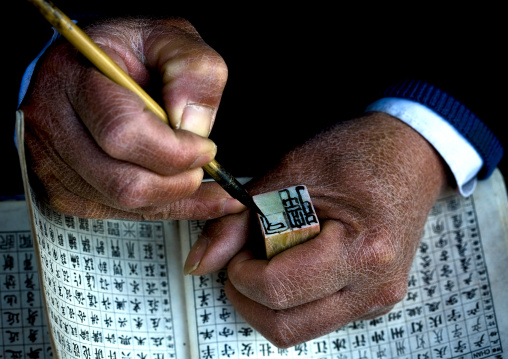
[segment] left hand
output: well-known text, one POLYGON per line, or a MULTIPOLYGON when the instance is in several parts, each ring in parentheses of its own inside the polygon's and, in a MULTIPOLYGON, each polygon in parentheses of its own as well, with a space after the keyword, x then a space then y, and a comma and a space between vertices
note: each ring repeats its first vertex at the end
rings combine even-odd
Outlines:
POLYGON ((53 44, 39 61, 31 86, 21 108, 25 117, 25 146, 32 187, 47 198, 52 207, 62 213, 91 218, 118 218, 140 220, 201 218, 207 219, 241 211, 246 208, 228 195, 215 183, 202 183, 203 173, 202 166, 210 162, 216 155, 216 145, 207 138, 214 122, 228 74, 227 66, 221 56, 204 42, 191 24, 183 19, 109 19, 84 29, 94 42, 140 85, 159 99, 173 127, 168 126, 149 110, 136 94, 111 81, 81 56, 72 45, 64 41, 53 44))
POLYGON ((286 155, 277 167, 251 186, 251 193, 261 193, 301 184, 306 185, 321 223, 321 233, 313 239, 278 254, 269 261, 255 258, 249 249, 249 212, 226 216, 209 223, 189 254, 185 267, 187 273, 202 275, 216 271, 227 265, 229 280, 226 285, 226 295, 242 317, 277 347, 289 347, 325 334, 344 326, 352 321, 371 318, 387 313, 406 296, 409 271, 420 240, 428 213, 446 183, 446 171, 441 159, 429 143, 410 127, 397 119, 382 113, 372 113, 355 120, 339 124, 286 155))

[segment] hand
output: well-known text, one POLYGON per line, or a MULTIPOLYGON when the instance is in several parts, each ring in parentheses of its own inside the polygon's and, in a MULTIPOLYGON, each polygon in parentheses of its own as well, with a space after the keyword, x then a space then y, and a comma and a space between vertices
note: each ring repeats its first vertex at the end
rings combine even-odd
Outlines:
POLYGON ((140 98, 109 80, 83 58, 70 44, 63 42, 51 49, 41 61, 33 87, 22 107, 26 123, 25 141, 29 166, 38 179, 55 209, 68 214, 97 218, 111 217, 137 219, 176 218, 212 218, 246 209, 239 202, 231 198, 215 183, 201 184, 203 173, 201 167, 211 161, 216 153, 216 145, 207 138, 212 127, 227 78, 227 68, 222 58, 203 41, 193 27, 185 20, 117 20, 96 25, 86 30, 91 38, 137 82, 163 104, 174 130, 145 108, 140 98))
POLYGON ((401 121, 383 113, 371 113, 355 120, 339 124, 289 153, 276 168, 265 175, 252 186, 253 193, 261 193, 301 184, 307 186, 321 224, 321 233, 313 239, 276 255, 269 261, 256 258, 248 247, 255 241, 248 241, 251 230, 248 212, 223 217, 209 223, 189 254, 185 266, 186 272, 195 275, 203 275, 220 269, 227 265, 229 279, 225 289, 230 301, 242 317, 277 347, 288 347, 328 333, 356 320, 369 319, 386 313, 406 295, 409 270, 421 237, 428 213, 446 183, 446 172, 439 156, 421 136, 401 121))

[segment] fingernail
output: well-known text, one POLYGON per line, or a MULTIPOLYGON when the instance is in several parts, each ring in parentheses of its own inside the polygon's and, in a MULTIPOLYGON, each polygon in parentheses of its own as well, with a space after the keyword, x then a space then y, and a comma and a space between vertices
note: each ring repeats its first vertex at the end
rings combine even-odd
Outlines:
POLYGON ((184 129, 204 137, 208 137, 210 132, 214 114, 214 108, 204 105, 190 104, 185 107, 183 112, 182 119, 180 126, 180 129, 184 129))
POLYGON ((200 236, 194 244, 191 249, 187 257, 186 261, 184 265, 184 274, 187 275, 191 274, 199 265, 201 260, 205 253, 208 246, 208 241, 204 237, 200 236))

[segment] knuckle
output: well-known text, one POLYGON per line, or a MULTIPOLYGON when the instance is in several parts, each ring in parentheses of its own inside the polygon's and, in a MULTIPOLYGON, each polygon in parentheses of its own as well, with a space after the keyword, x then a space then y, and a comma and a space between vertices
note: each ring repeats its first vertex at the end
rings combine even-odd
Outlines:
POLYGON ((216 80, 222 81, 226 81, 228 74, 228 69, 222 57, 214 51, 212 50, 203 52, 198 56, 191 60, 189 64, 189 68, 194 74, 198 75, 203 78, 212 77, 216 80))
POLYGON ((263 292, 264 300, 264 304, 269 308, 275 310, 281 310, 289 308, 291 306, 291 302, 292 294, 298 292, 298 288, 294 288, 296 281, 286 281, 282 276, 274 274, 270 274, 270 272, 267 272, 267 276, 265 278, 263 292))
POLYGON ((118 115, 114 118, 110 119, 104 127, 100 131, 98 135, 97 141, 100 147, 111 157, 119 159, 124 159, 135 144, 138 137, 141 126, 143 126, 143 116, 139 116, 138 121, 133 121, 126 117, 118 115))
POLYGON ((190 55, 176 59, 168 63, 169 66, 166 67, 166 76, 173 77, 179 73, 181 74, 185 73, 185 77, 199 80, 200 83, 203 89, 218 88, 224 87, 228 77, 228 68, 222 57, 212 50, 208 51, 202 51, 198 54, 190 55))
POLYGON ((399 259, 398 257, 399 251, 396 245, 394 245, 393 240, 391 234, 385 234, 379 235, 369 244, 369 246, 365 260, 369 267, 384 268, 393 266, 399 259))
POLYGON ((378 308, 387 307, 391 307, 405 299, 408 290, 407 285, 407 281, 401 281, 403 280, 390 284, 382 288, 380 295, 378 297, 378 308))
POLYGON ((114 181, 113 187, 113 191, 112 195, 113 199, 120 207, 124 209, 133 210, 142 207, 146 205, 146 196, 149 189, 149 186, 146 180, 141 176, 137 176, 131 180, 125 181, 114 181))
POLYGON ((207 69, 211 68, 214 79, 216 81, 222 84, 225 84, 227 80, 228 74, 228 69, 226 64, 222 58, 222 57, 218 56, 206 62, 208 63, 207 69))
POLYGON ((264 335, 269 341, 277 347, 282 349, 290 347, 302 341, 300 337, 299 339, 298 333, 301 333, 301 328, 290 320, 288 315, 283 312, 276 312, 273 316, 271 321, 271 325, 267 326, 264 335))

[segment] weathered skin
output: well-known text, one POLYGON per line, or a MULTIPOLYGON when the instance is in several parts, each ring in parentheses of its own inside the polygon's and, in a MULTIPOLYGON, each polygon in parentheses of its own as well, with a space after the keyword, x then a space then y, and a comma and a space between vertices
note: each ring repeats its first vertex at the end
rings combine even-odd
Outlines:
POLYGON ((31 168, 46 191, 52 205, 61 212, 87 217, 114 217, 135 219, 152 218, 213 218, 228 213, 237 212, 245 208, 229 196, 214 183, 201 185, 203 173, 201 167, 213 159, 216 153, 216 145, 207 137, 213 124, 227 78, 227 68, 222 58, 203 41, 192 26, 184 20, 153 21, 145 20, 117 20, 86 29, 92 39, 136 81, 146 87, 156 87, 175 130, 164 124, 152 113, 145 110, 142 101, 135 95, 113 83, 92 67, 69 44, 62 44, 51 49, 42 60, 33 88, 22 106, 26 121, 26 144, 31 168))
POLYGON ((228 298, 242 316, 277 347, 288 347, 328 333, 356 320, 371 318, 384 314, 405 297, 410 267, 422 234, 423 226, 430 209, 446 183, 446 172, 440 158, 429 144, 412 129, 397 119, 381 113, 371 113, 357 119, 338 125, 289 153, 277 167, 252 186, 253 193, 261 193, 302 183, 306 184, 322 226, 321 233, 313 239, 279 254, 269 261, 256 259, 250 251, 242 250, 249 236, 249 222, 247 213, 232 215, 210 222, 188 257, 186 267, 195 275, 201 275, 215 271, 227 264, 229 280, 226 286, 228 298))
POLYGON ((440 158, 430 145, 412 129, 396 119, 382 113, 373 113, 335 126, 288 153, 275 168, 251 185, 252 194, 262 193, 299 184, 306 184, 321 223, 321 233, 313 239, 279 254, 269 261, 255 259, 251 251, 243 250, 249 235, 249 212, 214 183, 201 184, 202 166, 215 156, 216 149, 213 142, 205 138, 213 123, 227 77, 227 69, 221 57, 204 43, 191 25, 183 20, 123 20, 95 26, 88 30, 94 40, 140 84, 157 88, 175 131, 144 110, 138 98, 106 79, 66 45, 55 47, 43 58, 34 85, 22 107, 26 117, 26 146, 31 170, 54 207, 62 212, 86 217, 149 218, 212 218, 231 213, 210 223, 187 258, 185 270, 195 275, 207 274, 228 265, 226 292, 232 304, 249 323, 277 346, 287 347, 330 332, 352 321, 383 315, 405 296, 409 269, 421 236, 426 216, 446 182, 446 171, 440 158))

